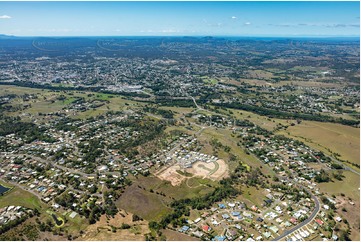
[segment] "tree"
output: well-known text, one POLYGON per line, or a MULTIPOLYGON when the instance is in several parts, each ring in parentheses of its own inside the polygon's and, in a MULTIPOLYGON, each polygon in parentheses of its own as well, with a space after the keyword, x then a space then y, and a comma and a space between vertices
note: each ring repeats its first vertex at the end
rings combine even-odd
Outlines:
POLYGON ((135 214, 133 214, 132 219, 133 223, 134 222, 141 220, 142 220, 142 218, 135 214))

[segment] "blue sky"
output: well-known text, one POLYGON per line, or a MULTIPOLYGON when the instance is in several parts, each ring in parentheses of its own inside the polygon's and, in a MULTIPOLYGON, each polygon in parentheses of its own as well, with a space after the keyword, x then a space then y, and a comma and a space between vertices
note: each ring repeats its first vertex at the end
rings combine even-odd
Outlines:
POLYGON ((0 2, 0 34, 8 34, 20 36, 133 36, 141 35, 160 36, 179 35, 246 36, 360 36, 360 2, 354 2, 0 2))

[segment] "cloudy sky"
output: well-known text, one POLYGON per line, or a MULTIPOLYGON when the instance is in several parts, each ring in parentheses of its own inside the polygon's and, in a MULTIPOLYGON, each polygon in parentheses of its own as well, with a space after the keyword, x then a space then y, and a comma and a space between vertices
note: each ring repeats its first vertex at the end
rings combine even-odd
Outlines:
POLYGON ((181 35, 244 36, 360 36, 360 2, 354 2, 0 2, 0 34, 5 34, 21 36, 134 36, 140 35, 157 36, 181 35))

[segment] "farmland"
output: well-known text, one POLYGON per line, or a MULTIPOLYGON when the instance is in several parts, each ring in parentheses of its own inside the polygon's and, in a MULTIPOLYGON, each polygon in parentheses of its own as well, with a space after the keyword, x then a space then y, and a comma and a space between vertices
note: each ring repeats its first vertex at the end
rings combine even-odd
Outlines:
POLYGON ((305 121, 300 124, 294 126, 290 126, 287 130, 282 133, 286 133, 293 137, 297 138, 310 145, 327 153, 337 153, 341 156, 338 157, 343 160, 347 160, 355 164, 360 165, 360 129, 337 124, 315 122, 309 121, 305 121))

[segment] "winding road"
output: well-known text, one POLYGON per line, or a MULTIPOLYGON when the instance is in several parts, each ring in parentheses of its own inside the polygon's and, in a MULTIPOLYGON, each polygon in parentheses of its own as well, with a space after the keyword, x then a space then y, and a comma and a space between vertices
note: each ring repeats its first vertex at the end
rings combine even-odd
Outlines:
POLYGON ((273 241, 284 240, 282 239, 289 235, 306 225, 313 221, 313 220, 317 215, 320 210, 320 202, 319 202, 317 197, 304 187, 300 185, 299 186, 305 189, 311 196, 315 203, 315 207, 312 213, 308 218, 291 229, 286 231, 281 235, 275 238, 273 241))

